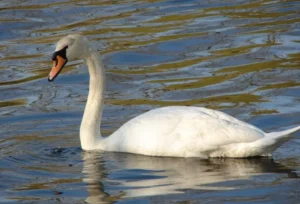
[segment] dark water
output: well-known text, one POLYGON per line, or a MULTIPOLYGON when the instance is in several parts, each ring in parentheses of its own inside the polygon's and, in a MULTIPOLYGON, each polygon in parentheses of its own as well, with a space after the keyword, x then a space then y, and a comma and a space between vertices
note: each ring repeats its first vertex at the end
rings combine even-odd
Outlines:
POLYGON ((192 159, 149 157, 128 154, 99 152, 89 153, 81 151, 78 132, 88 90, 88 73, 82 61, 70 62, 53 85, 46 80, 52 63, 50 59, 57 40, 69 33, 79 32, 87 36, 98 47, 107 70, 107 89, 102 128, 103 134, 108 135, 130 118, 156 107, 170 105, 186 105, 203 106, 221 110, 257 126, 266 131, 275 131, 300 124, 300 2, 295 0, 227 1, 168 1, 150 0, 106 1, 70 0, 66 1, 34 0, 0 0, 0 183, 0 203, 203 203, 299 203, 300 144, 299 133, 275 152, 273 159, 192 159))

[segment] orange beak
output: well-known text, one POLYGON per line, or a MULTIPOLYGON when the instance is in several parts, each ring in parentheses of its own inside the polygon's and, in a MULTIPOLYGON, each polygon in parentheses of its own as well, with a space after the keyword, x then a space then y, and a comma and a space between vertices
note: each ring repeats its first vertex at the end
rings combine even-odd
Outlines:
POLYGON ((53 61, 53 66, 49 75, 48 79, 49 81, 53 81, 58 75, 63 68, 67 62, 67 59, 65 59, 62 57, 58 55, 56 56, 56 60, 53 61))

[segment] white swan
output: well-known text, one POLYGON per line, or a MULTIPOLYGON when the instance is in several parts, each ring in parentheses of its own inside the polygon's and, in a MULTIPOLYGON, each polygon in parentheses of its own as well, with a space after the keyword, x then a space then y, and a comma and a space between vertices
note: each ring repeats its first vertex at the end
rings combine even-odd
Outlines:
POLYGON ((111 135, 105 138, 101 137, 100 127, 103 105, 104 80, 105 72, 97 50, 93 48, 85 37, 74 33, 63 38, 58 43, 53 58, 53 66, 48 79, 52 82, 62 69, 68 60, 79 59, 84 59, 88 66, 90 76, 89 93, 80 129, 80 138, 82 150, 99 150, 131 153, 155 156, 190 157, 237 157, 268 156, 277 148, 288 139, 290 134, 300 129, 300 126, 281 132, 266 133, 259 129, 251 125, 234 118, 222 112, 199 107, 194 107, 176 106, 159 108, 152 110, 134 118, 127 122, 111 135))

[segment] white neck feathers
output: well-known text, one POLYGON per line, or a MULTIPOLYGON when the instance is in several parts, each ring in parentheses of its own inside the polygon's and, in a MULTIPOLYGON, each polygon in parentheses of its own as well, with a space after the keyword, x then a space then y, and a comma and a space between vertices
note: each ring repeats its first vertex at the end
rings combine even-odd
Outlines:
POLYGON ((102 139, 100 131, 100 125, 102 116, 104 97, 105 73, 103 65, 101 61, 100 56, 97 51, 91 51, 89 55, 86 57, 86 61, 88 68, 90 76, 89 88, 89 92, 83 118, 81 123, 80 130, 80 138, 82 149, 86 150, 103 149, 98 145, 101 145, 101 141, 102 139))

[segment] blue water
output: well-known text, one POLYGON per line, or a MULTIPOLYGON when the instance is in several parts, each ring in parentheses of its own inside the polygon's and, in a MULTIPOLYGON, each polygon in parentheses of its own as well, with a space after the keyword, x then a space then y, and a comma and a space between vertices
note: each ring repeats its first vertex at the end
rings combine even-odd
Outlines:
POLYGON ((272 158, 232 159, 215 159, 150 157, 130 154, 101 152, 85 152, 80 149, 79 128, 88 91, 88 75, 86 67, 82 61, 70 62, 52 85, 46 79, 52 65, 51 56, 59 39, 69 33, 80 32, 88 37, 101 54, 106 70, 106 99, 101 127, 103 136, 108 136, 125 122, 139 114, 167 103, 171 105, 191 105, 219 109, 266 131, 277 131, 300 124, 299 110, 300 94, 299 88, 300 76, 299 1, 294 1, 189 1, 91 1, 13 0, 0 1, 0 185, 0 203, 230 203, 299 203, 300 197, 299 183, 300 159, 300 133, 295 133, 289 141, 275 151, 272 158), (144 99, 148 103, 140 103, 136 99, 144 99))

